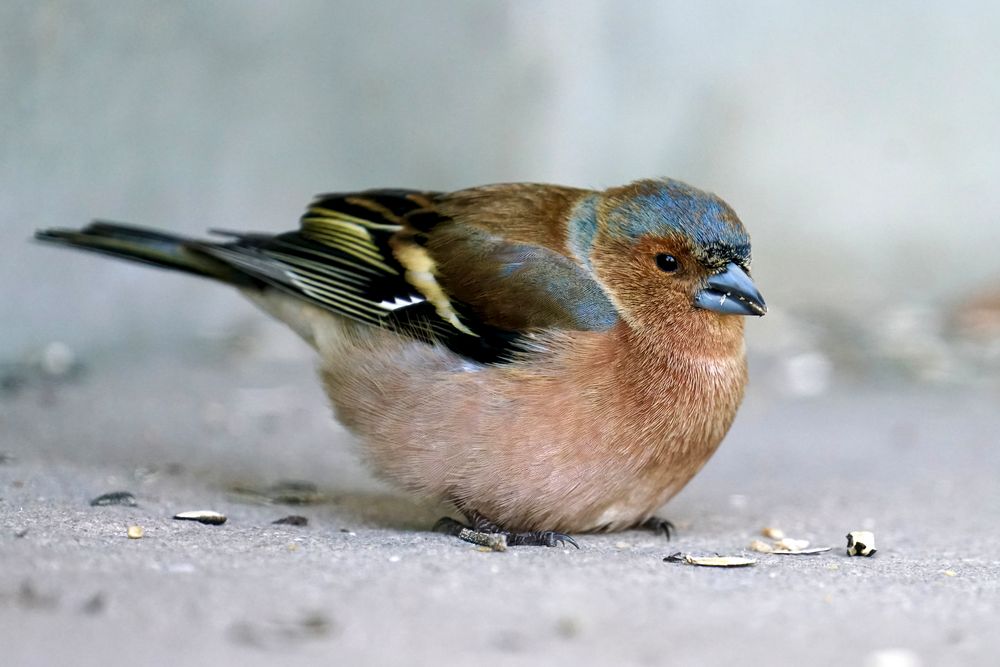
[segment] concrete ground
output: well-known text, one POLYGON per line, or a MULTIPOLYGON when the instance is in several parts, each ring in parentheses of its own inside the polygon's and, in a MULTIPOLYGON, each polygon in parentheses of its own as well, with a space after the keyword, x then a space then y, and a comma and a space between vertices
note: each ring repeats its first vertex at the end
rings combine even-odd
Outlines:
POLYGON ((1000 495, 996 489, 1000 461, 1000 394, 994 389, 837 381, 813 398, 789 397, 767 382, 768 368, 752 364, 753 383, 735 426, 714 460, 663 512, 679 529, 673 541, 642 532, 578 537, 581 549, 514 548, 495 554, 427 530, 446 509, 415 504, 368 477, 358 462, 346 434, 332 422, 308 360, 297 354, 263 357, 214 343, 202 351, 160 350, 150 356, 92 354, 81 373, 59 379, 9 369, 0 389, 0 665, 505 664, 834 665, 995 665, 1000 651, 1000 495), (758 555, 755 567, 725 570, 663 562, 673 552, 741 554, 766 525, 835 549, 816 556, 758 555), (847 558, 844 533, 862 528, 876 532, 878 552, 873 558, 847 558), (225 526, 172 521, 176 511, 211 508, 229 516, 225 526), (138 507, 91 507, 90 498, 119 489, 134 493, 138 507), (308 517, 308 526, 272 525, 290 513, 308 517), (314 493, 285 483, 300 479, 318 485, 314 493), (125 537, 130 524, 144 528, 142 540, 125 537))

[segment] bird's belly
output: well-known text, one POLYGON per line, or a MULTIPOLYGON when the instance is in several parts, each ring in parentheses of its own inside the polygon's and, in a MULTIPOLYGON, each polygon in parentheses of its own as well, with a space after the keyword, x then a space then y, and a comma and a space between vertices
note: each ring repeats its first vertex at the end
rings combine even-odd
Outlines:
POLYGON ((322 357, 324 383, 339 420, 359 437, 370 465, 382 476, 417 494, 450 501, 467 513, 476 512, 509 529, 578 532, 626 529, 644 520, 685 485, 715 451, 731 420, 739 398, 689 395, 684 403, 634 415, 608 397, 557 373, 519 368, 515 365, 483 366, 472 364, 443 349, 416 342, 404 342, 385 332, 369 334, 382 338, 377 345, 369 345, 367 330, 336 345, 336 354, 324 353, 324 335, 317 336, 322 357), (686 419, 679 423, 675 415, 679 409, 686 419))

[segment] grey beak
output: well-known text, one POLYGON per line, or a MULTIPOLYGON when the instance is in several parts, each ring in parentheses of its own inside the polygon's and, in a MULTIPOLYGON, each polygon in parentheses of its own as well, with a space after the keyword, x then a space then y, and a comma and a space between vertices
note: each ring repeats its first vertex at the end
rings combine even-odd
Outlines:
POLYGON ((736 264, 730 262, 722 272, 710 276, 707 281, 707 287, 698 292, 693 302, 696 307, 725 314, 762 316, 768 311, 763 298, 746 272, 736 264))

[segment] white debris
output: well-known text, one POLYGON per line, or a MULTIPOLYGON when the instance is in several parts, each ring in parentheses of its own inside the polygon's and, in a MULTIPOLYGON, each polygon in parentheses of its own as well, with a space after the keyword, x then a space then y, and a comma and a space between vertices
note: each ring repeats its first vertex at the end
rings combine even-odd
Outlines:
POLYGON ((875 538, 873 533, 869 531, 854 531, 847 534, 847 554, 850 556, 866 556, 870 557, 876 553, 875 544, 875 538))

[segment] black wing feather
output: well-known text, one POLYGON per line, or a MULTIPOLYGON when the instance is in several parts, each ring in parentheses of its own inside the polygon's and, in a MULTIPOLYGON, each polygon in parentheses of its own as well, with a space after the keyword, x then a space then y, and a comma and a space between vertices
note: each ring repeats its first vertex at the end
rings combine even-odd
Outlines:
POLYGON ((455 302, 451 304, 469 333, 463 332, 441 316, 434 304, 405 278, 406 268, 396 259, 389 240, 403 229, 403 218, 416 213, 426 219, 434 215, 432 208, 435 194, 409 190, 374 190, 358 193, 339 193, 319 196, 303 216, 301 230, 273 236, 225 232, 233 241, 216 244, 199 244, 198 249, 268 284, 319 306, 360 322, 389 329, 418 340, 443 344, 464 357, 483 363, 508 362, 522 347, 523 333, 499 328, 479 321, 467 305, 455 302))

